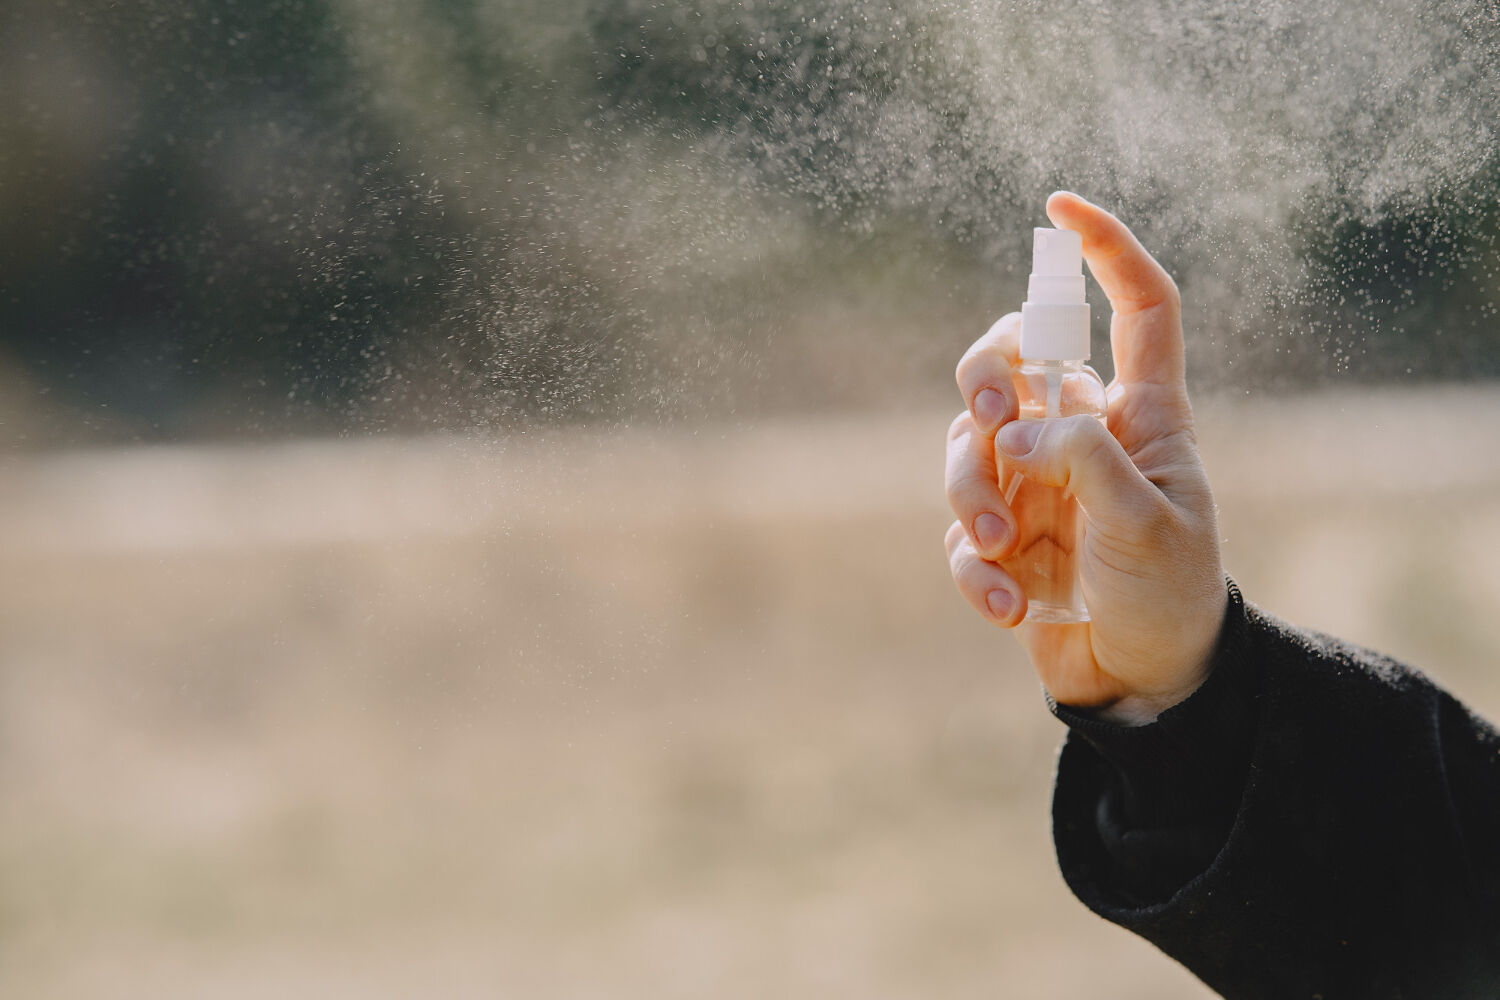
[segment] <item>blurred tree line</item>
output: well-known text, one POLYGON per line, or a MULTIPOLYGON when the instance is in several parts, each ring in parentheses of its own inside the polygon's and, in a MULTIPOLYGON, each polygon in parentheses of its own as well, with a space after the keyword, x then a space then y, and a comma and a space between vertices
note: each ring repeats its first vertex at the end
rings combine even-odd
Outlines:
MULTIPOLYGON (((935 379, 987 318, 1014 306, 1038 193, 990 152, 975 81, 953 74, 964 29, 942 5, 901 8, 832 1, 517 0, 139 0, 13 0, 0 28, 0 349, 34 381, 82 412, 111 412, 142 436, 678 414, 860 396, 860 385, 836 386, 845 348, 886 349, 935 379), (814 329, 884 313, 894 318, 884 331, 814 329), (795 311, 831 293, 830 321, 798 324, 795 311), (910 337, 883 342, 878 335, 909 326, 910 337), (834 337, 820 363, 816 338, 834 337)), ((1453 193, 1373 218, 1342 211, 1337 191, 1297 218, 1297 240, 1314 269, 1304 295, 1272 306, 1282 322, 1312 331, 1317 350, 1267 362, 1282 378, 1500 375, 1495 341, 1500 170, 1494 157, 1453 193)), ((1150 214, 1150 187, 1091 192, 1150 214)), ((1038 172, 1061 186, 1069 176, 1061 163, 1038 172)), ((1168 247, 1169 267, 1193 263, 1168 247)))

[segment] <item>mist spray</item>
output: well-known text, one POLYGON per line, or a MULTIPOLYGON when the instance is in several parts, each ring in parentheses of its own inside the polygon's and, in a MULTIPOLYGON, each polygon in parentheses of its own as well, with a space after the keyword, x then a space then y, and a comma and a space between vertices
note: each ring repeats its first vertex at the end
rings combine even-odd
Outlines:
MULTIPOLYGON (((1019 368, 1014 379, 1019 395, 1019 419, 1030 420, 1086 415, 1104 420, 1106 411, 1105 385, 1095 371, 1084 363, 1089 357, 1089 307, 1085 299, 1081 236, 1069 230, 1034 229, 1033 265, 1022 313, 1019 368)), ((1001 463, 1004 496, 1015 514, 1020 537, 1015 555, 1003 564, 1028 598, 1028 622, 1083 622, 1089 619, 1078 574, 1078 557, 1083 539, 1085 518, 1075 498, 1062 488, 1040 485, 1007 468, 1001 463)))

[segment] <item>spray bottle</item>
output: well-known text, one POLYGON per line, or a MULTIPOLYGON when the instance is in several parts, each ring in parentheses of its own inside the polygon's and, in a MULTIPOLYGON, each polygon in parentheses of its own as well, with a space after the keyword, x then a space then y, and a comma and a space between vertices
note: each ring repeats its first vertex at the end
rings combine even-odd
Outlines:
MULTIPOLYGON (((1085 299, 1080 235, 1069 230, 1034 229, 1033 266, 1022 314, 1019 368, 1015 376, 1021 420, 1050 419, 1084 414, 1103 420, 1106 412, 1106 390, 1097 372, 1083 363, 1089 359, 1089 307, 1085 299)), ((1007 469, 1001 464, 1004 495, 1016 516, 1020 539, 1015 555, 1003 564, 1028 598, 1027 621, 1060 623, 1089 621, 1078 573, 1085 519, 1076 499, 1063 489, 1027 481, 1018 473, 1007 469)))

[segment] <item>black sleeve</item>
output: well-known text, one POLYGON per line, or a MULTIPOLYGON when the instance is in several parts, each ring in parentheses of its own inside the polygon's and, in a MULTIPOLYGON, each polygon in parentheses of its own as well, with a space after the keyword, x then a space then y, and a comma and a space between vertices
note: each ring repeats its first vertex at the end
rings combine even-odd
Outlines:
POLYGON ((1150 940, 1227 998, 1500 998, 1500 734, 1418 673, 1380 655, 1288 626, 1245 604, 1231 584, 1229 606, 1209 679, 1197 693, 1147 727, 1121 728, 1054 704, 1070 732, 1060 757, 1053 805, 1054 837, 1062 872, 1071 889, 1092 911, 1150 940))

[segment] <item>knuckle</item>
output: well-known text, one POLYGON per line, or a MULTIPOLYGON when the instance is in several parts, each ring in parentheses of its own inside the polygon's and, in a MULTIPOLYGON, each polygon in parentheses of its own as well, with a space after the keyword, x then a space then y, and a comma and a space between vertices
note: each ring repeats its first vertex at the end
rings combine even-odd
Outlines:
POLYGON ((1113 439, 1107 430, 1095 419, 1082 417, 1072 430, 1080 456, 1084 462, 1092 464, 1108 460, 1113 457, 1112 452, 1113 439))
POLYGON ((1175 310, 1181 310, 1181 298, 1180 291, 1176 282, 1169 274, 1163 271, 1163 284, 1164 288, 1163 299, 1175 310))
POLYGON ((957 415, 950 423, 947 433, 947 440, 952 443, 972 432, 973 428, 972 416, 967 409, 957 415))
POLYGON ((957 363, 954 374, 961 385, 967 376, 983 356, 987 348, 986 337, 981 337, 968 347, 957 363))
POLYGON ((989 345, 997 345, 1005 339, 1018 334, 1022 314, 1018 311, 1012 311, 1002 316, 992 324, 980 342, 989 345))
POLYGON ((960 522, 956 520, 951 522, 945 534, 944 542, 946 551, 951 558, 957 546, 966 535, 960 522))
POLYGON ((960 528, 958 540, 954 544, 949 553, 950 572, 961 592, 968 592, 968 582, 972 577, 972 569, 975 557, 972 545, 960 528))
POLYGON ((987 380, 990 374, 991 364, 987 355, 977 350, 977 345, 959 361, 955 374, 957 383, 966 400, 970 400, 981 384, 987 380))
MULTIPOLYGON (((1056 437, 1050 444, 1049 450, 1058 457, 1070 461, 1088 461, 1098 457, 1099 450, 1107 446, 1110 436, 1103 424, 1095 418, 1087 416, 1073 416, 1054 423, 1056 437)), ((1044 428, 1040 443, 1045 442, 1052 428, 1044 428)))
POLYGON ((945 494, 954 514, 966 523, 983 510, 995 509, 999 503, 999 484, 992 471, 986 468, 971 448, 955 446, 950 453, 945 479, 945 494))
POLYGON ((1011 382, 1011 366, 1002 344, 1011 331, 1002 327, 1008 317, 996 323, 986 335, 969 348, 956 367, 955 379, 966 400, 971 402, 974 395, 983 387, 993 387, 1001 390, 1011 382))
POLYGON ((985 567, 969 543, 962 541, 951 560, 952 573, 961 592, 971 600, 978 598, 982 601, 985 589, 985 567))
POLYGON ((986 482, 977 476, 966 475, 957 477, 948 485, 947 496, 952 511, 964 523, 970 523, 976 515, 992 506, 992 494, 996 491, 990 488, 986 482))
POLYGON ((1093 417, 1080 415, 1066 418, 1043 430, 1038 443, 1038 449, 1043 477, 1051 484, 1066 488, 1075 487, 1080 477, 1095 475, 1093 471, 1114 464, 1116 443, 1114 438, 1102 423, 1093 417))

